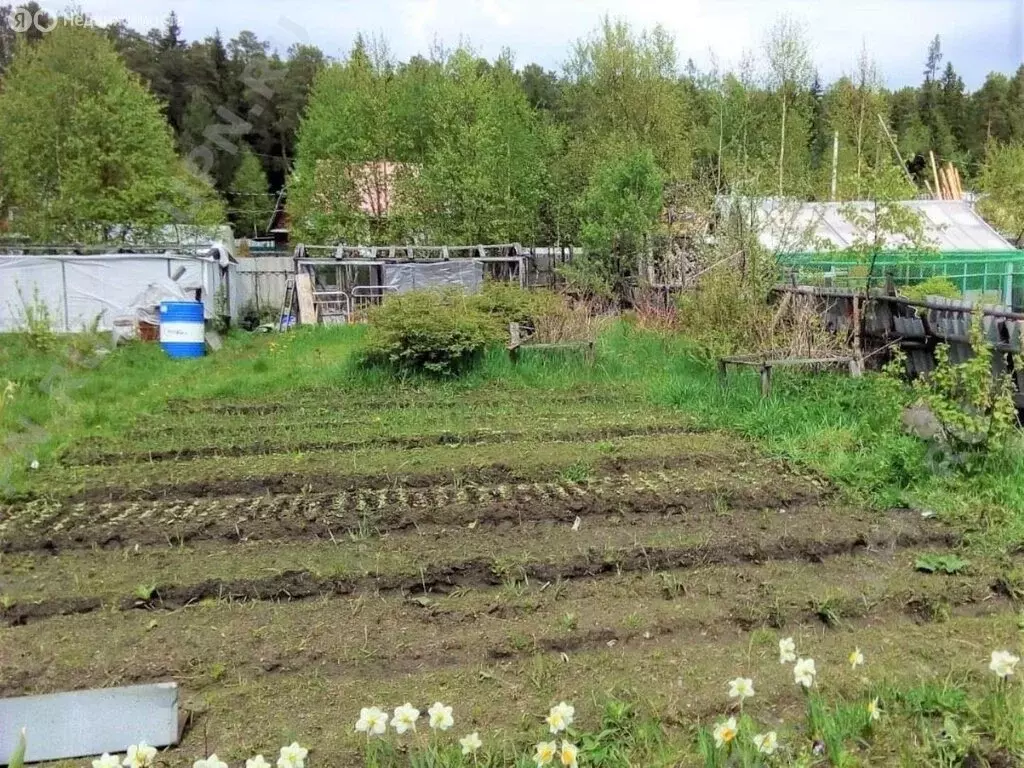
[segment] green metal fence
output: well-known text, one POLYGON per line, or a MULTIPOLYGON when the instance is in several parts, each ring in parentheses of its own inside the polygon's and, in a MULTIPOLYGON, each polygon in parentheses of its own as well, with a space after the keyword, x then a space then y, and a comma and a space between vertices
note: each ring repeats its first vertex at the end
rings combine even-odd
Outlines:
MULTIPOLYGON (((884 282, 886 274, 891 273, 896 285, 912 285, 933 277, 944 277, 956 285, 964 295, 1017 306, 1024 301, 1024 251, 961 251, 937 253, 909 251, 883 254, 876 260, 872 278, 874 284, 880 285, 884 282)), ((799 282, 813 284, 829 284, 839 287, 864 288, 869 269, 869 262, 851 259, 844 253, 794 253, 779 255, 779 262, 784 271, 795 270, 799 282)))

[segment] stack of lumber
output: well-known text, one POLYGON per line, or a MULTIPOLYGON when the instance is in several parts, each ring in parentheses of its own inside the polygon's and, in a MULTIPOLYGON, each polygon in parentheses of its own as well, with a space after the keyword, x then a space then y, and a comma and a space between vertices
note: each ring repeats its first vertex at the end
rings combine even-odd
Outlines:
POLYGON ((940 165, 936 163, 934 152, 930 152, 931 164, 934 186, 926 181, 929 192, 934 199, 947 200, 963 200, 962 180, 958 169, 950 162, 946 162, 940 165))

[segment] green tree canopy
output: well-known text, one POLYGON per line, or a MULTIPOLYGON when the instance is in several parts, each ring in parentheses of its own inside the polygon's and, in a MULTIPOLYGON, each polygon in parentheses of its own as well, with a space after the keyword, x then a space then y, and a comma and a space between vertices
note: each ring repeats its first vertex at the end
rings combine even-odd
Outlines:
POLYGON ((7 204, 16 210, 14 229, 36 240, 97 241, 151 229, 167 223, 211 223, 224 213, 211 203, 208 184, 187 172, 175 154, 172 135, 156 100, 127 68, 104 37, 90 28, 60 24, 37 45, 19 47, 0 92, 0 179, 7 204))
POLYGON ((585 250, 585 256, 576 260, 566 274, 571 286, 584 293, 609 296, 623 295, 629 278, 636 274, 637 257, 647 250, 662 209, 664 174, 657 164, 650 150, 623 146, 609 152, 598 164, 581 203, 581 237, 585 250))
POLYGON ((1024 143, 999 144, 992 142, 988 148, 978 182, 985 195, 979 203, 979 210, 1000 230, 1019 245, 1024 241, 1024 143))
POLYGON ((267 177, 258 159, 252 151, 246 147, 241 153, 241 160, 233 180, 231 192, 232 207, 231 212, 232 218, 236 225, 236 233, 241 236, 251 237, 256 236, 266 227, 272 213, 273 201, 268 189, 267 177))

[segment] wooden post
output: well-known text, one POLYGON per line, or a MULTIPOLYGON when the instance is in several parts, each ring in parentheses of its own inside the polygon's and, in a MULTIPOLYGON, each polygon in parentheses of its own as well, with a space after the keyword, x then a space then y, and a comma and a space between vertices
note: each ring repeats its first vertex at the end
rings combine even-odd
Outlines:
POLYGON ((761 398, 769 398, 771 391, 771 381, 772 369, 771 365, 765 363, 761 365, 760 374, 760 378, 761 398))
POLYGON ((509 354, 511 362, 518 362, 519 350, 521 343, 521 334, 520 325, 514 321, 509 324, 510 339, 509 346, 509 354))
POLYGON ((727 362, 723 359, 718 359, 718 378, 720 386, 724 388, 727 383, 727 362))
POLYGON ((930 150, 930 158, 937 198, 942 199, 944 198, 942 187, 940 183, 934 152, 930 150))

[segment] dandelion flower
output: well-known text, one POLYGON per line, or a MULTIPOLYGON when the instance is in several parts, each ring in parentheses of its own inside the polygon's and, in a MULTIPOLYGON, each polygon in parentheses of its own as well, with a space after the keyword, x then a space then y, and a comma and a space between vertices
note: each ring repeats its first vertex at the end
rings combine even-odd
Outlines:
POLYGON ((1020 658, 1007 651, 993 651, 991 655, 991 659, 989 667, 997 676, 1003 679, 1007 679, 1014 674, 1016 666, 1020 662, 1020 658))
POLYGON ((267 762, 262 754, 260 754, 246 761, 245 768, 271 768, 271 764, 267 762))
POLYGON ((855 669, 859 666, 861 666, 866 662, 863 654, 859 648, 855 648, 853 652, 849 655, 848 659, 852 669, 855 669))
POLYGON ((556 742, 553 741, 549 742, 541 742, 536 745, 535 752, 533 759, 538 768, 548 765, 553 762, 558 751, 556 742))
POLYGON ((869 716, 869 720, 873 722, 879 720, 881 717, 881 713, 879 703, 879 699, 876 697, 867 704, 867 711, 869 716))
POLYGON ((737 678, 730 681, 728 693, 729 698, 739 698, 741 703, 746 699, 754 696, 753 680, 746 678, 737 678))
POLYGON ((812 688, 816 674, 815 663, 813 659, 798 659, 794 667, 794 678, 796 683, 806 688, 812 688))
POLYGON ((308 754, 308 750, 300 746, 297 742, 293 742, 292 744, 281 748, 277 764, 277 768, 304 768, 305 764, 305 759, 308 754))
POLYGON ((111 755, 108 753, 103 753, 101 757, 92 761, 92 768, 121 768, 119 757, 116 755, 111 755))
POLYGON ((778 747, 777 735, 775 731, 770 731, 763 734, 758 734, 753 737, 753 741, 759 752, 768 755, 774 754, 778 747))
POLYGON ((737 735, 737 725, 735 717, 731 717, 724 722, 717 725, 713 731, 716 747, 720 748, 733 741, 737 735))
POLYGON ((565 768, 578 768, 578 748, 573 744, 567 741, 563 740, 561 744, 561 749, 559 754, 561 765, 565 768))
POLYGON ((430 728, 445 731, 454 726, 454 720, 452 714, 452 707, 444 705, 440 702, 436 702, 428 709, 429 723, 430 728))
POLYGON ((409 730, 416 731, 416 722, 420 715, 419 710, 413 707, 410 703, 406 703, 405 705, 395 708, 393 717, 390 724, 400 736, 409 730))
POLYGON ((157 752, 155 748, 143 741, 136 745, 128 746, 127 754, 122 764, 126 768, 150 768, 153 766, 157 752))
POLYGON ((384 711, 377 707, 361 708, 359 718, 356 723, 355 730, 370 735, 382 735, 386 732, 387 726, 387 715, 384 711))
POLYGON ((797 658, 795 647, 795 643, 792 637, 779 640, 779 659, 782 664, 795 662, 797 658))
POLYGON ((227 764, 218 758, 217 754, 212 754, 204 760, 200 760, 193 763, 193 768, 228 768, 227 764))
POLYGON ((561 701, 558 705, 552 707, 546 719, 546 721, 552 734, 556 734, 566 730, 572 725, 574 718, 575 710, 573 706, 561 701))
POLYGON ((473 754, 479 750, 482 746, 482 742, 479 736, 478 732, 474 732, 458 740, 462 748, 462 755, 468 755, 473 754))

